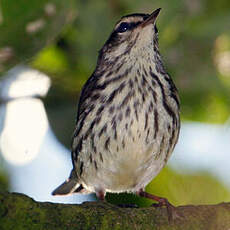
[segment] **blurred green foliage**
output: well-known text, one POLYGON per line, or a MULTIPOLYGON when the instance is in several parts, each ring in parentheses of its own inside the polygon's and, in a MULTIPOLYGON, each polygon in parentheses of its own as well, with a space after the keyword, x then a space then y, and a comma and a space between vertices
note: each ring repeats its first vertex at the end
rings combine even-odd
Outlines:
POLYGON ((65 24, 71 21, 75 14, 74 8, 75 2, 74 0, 63 1, 61 0, 29 0, 31 1, 23 0, 12 1, 6 0, 1 0, 0 5, 0 73, 6 70, 22 61, 25 61, 33 56, 47 44, 51 42, 60 32, 65 24))
POLYGON ((230 16, 229 12, 230 8, 230 2, 227 0, 215 1, 201 0, 186 1, 177 0, 167 1, 157 0, 153 1, 145 0, 142 1, 132 0, 117 1, 113 0, 106 1, 102 0, 96 1, 77 1, 77 17, 73 24, 67 26, 55 43, 45 49, 37 57, 31 65, 50 74, 53 78, 54 84, 63 91, 63 97, 71 98, 79 92, 83 84, 93 71, 96 63, 98 51, 108 37, 115 23, 123 15, 135 12, 144 12, 149 13, 158 7, 162 7, 161 13, 158 19, 160 49, 168 71, 172 76, 180 92, 182 107, 182 119, 206 122, 222 123, 226 121, 230 113, 230 61, 220 55, 224 52, 229 54, 230 50, 230 16), (228 62, 225 67, 226 71, 221 71, 222 62, 228 62))

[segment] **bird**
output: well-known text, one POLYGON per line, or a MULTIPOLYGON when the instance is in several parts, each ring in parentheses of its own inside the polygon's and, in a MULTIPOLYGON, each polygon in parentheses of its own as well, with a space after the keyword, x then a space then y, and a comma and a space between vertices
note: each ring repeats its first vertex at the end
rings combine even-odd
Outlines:
POLYGON ((157 201, 159 206, 165 205, 169 211, 173 207, 167 199, 146 192, 145 187, 161 170, 167 162, 178 140, 180 128, 180 101, 177 89, 171 77, 166 71, 159 51, 158 38, 158 30, 155 22, 162 8, 154 10, 151 14, 136 13, 123 16, 115 25, 108 39, 99 52, 96 68, 83 87, 78 104, 78 109, 72 143, 72 160, 73 168, 68 179, 53 191, 52 195, 65 195, 75 193, 96 193, 98 200, 105 200, 106 192, 117 193, 128 192, 157 201))

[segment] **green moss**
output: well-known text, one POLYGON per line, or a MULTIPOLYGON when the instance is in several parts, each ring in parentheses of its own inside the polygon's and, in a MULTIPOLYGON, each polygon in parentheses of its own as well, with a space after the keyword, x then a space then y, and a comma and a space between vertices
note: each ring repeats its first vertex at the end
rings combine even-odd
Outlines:
POLYGON ((87 202, 80 205, 71 205, 61 204, 43 203, 37 202, 23 195, 17 194, 12 194, 1 191, 0 194, 0 222, 1 230, 8 230, 12 229, 21 230, 29 229, 36 230, 44 229, 55 230, 89 230, 98 229, 103 230, 107 229, 110 230, 114 229, 119 230, 125 229, 162 230, 174 229, 175 230, 204 229, 208 226, 210 230, 223 230, 222 226, 230 227, 229 218, 230 204, 222 204, 214 206, 195 206, 179 207, 174 211, 180 216, 170 222, 169 223, 166 208, 156 208, 152 207, 146 208, 121 208, 105 202, 87 202))

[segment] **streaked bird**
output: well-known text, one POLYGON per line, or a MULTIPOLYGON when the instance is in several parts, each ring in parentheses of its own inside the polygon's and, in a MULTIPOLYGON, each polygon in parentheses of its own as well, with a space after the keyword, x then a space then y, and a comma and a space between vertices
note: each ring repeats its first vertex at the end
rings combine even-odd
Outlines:
POLYGON ((179 99, 177 90, 171 78, 164 68, 158 47, 158 32, 155 21, 161 9, 157 9, 151 14, 133 14, 122 17, 115 26, 109 38, 100 51, 95 71, 83 87, 79 103, 75 129, 72 144, 72 155, 73 169, 68 179, 54 191, 52 195, 62 195, 74 193, 95 193, 99 199, 104 200, 106 192, 118 193, 129 192, 158 201, 160 205, 166 205, 169 211, 172 206, 166 199, 145 192, 145 187, 161 170, 168 160, 177 142, 180 128, 179 107, 179 99))

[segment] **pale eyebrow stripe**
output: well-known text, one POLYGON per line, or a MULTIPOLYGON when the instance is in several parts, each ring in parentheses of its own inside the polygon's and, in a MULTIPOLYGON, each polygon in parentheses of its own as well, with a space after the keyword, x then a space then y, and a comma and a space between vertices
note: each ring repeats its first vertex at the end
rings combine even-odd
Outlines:
POLYGON ((129 23, 133 23, 137 25, 138 24, 142 22, 143 22, 143 18, 139 17, 138 18, 132 17, 126 17, 128 18, 123 18, 116 24, 115 29, 116 30, 120 25, 120 24, 124 22, 129 23), (134 20, 135 19, 137 20, 134 20))

